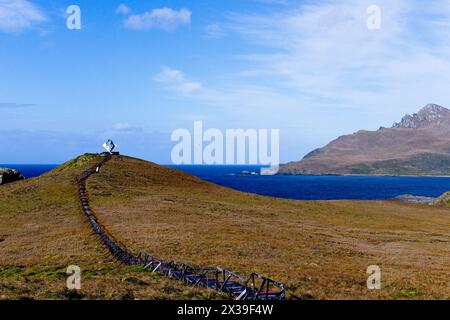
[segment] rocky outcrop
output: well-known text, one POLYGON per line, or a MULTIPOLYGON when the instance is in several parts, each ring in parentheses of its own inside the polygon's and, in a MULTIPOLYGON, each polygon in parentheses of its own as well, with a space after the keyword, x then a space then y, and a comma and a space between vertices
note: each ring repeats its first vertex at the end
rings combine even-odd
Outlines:
POLYGON ((407 194, 403 195, 401 195, 396 197, 393 199, 391 200, 398 201, 408 203, 422 204, 433 205, 436 200, 436 198, 428 197, 418 196, 407 194))
POLYGON ((412 115, 405 115, 399 123, 394 123, 393 128, 404 128, 415 129, 420 128, 428 124, 432 123, 436 124, 440 124, 442 120, 450 116, 450 110, 435 104, 429 104, 420 110, 419 112, 412 115))
POLYGON ((25 177, 18 171, 14 169, 2 168, 0 168, 0 185, 17 181, 25 179, 25 177))
POLYGON ((432 203, 434 205, 448 205, 450 202, 450 192, 446 192, 439 197, 435 199, 432 203))
POLYGON ((352 134, 339 137, 324 147, 313 151, 307 155, 300 161, 290 163, 280 166, 279 174, 317 175, 332 174, 383 175, 419 175, 450 176, 450 110, 434 104, 429 104, 413 115, 406 115, 400 122, 396 123, 390 128, 381 128, 376 131, 370 131, 362 130, 352 134))

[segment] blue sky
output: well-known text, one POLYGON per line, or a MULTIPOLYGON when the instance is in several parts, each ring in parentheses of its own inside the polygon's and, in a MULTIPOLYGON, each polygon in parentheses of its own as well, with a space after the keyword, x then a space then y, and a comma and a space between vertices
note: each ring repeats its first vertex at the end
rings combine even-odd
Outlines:
POLYGON ((450 5, 448 1, 427 1, 427 5, 418 0, 378 1, 353 0, 343 1, 236 0, 226 1, 72 1, 0 0, 0 115, 0 163, 59 163, 85 152, 99 151, 105 138, 113 138, 124 153, 161 163, 170 163, 171 132, 179 127, 191 129, 195 120, 203 120, 205 127, 224 129, 229 128, 280 129, 281 161, 297 160, 312 149, 322 146, 335 137, 362 129, 376 130, 380 126, 389 126, 406 113, 415 112, 427 103, 435 103, 449 107, 450 59, 450 5), (367 6, 377 4, 381 10, 381 30, 369 30, 366 25, 367 6), (68 30, 66 8, 73 3, 81 8, 81 30, 68 30))

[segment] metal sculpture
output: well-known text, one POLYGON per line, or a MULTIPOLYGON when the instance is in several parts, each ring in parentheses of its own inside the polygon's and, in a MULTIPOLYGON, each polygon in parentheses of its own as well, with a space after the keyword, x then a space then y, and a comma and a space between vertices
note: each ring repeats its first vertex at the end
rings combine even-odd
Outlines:
POLYGON ((110 139, 108 139, 103 145, 103 146, 107 151, 109 154, 113 154, 113 150, 117 147, 116 146, 112 140, 110 139))

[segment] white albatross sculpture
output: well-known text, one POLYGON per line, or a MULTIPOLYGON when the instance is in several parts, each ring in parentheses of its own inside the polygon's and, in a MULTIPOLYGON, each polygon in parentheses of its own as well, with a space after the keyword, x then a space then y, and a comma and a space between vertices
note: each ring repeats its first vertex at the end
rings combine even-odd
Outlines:
POLYGON ((103 145, 103 146, 107 151, 108 153, 112 154, 113 150, 117 147, 116 146, 112 140, 110 139, 108 139, 103 145))

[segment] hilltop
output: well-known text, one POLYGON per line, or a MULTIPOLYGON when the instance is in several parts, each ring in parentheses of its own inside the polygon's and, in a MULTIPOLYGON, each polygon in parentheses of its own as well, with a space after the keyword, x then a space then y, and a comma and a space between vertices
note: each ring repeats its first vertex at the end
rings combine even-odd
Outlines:
POLYGON ((280 174, 363 174, 386 175, 450 175, 450 110, 434 104, 429 104, 413 115, 406 115, 400 122, 396 123, 390 128, 381 128, 376 131, 368 131, 362 130, 350 135, 341 136, 324 147, 313 151, 304 157, 301 161, 289 163, 280 167, 280 174))
MULTIPOLYGON (((206 182, 180 171, 130 157, 114 156, 97 175, 92 176, 87 183, 91 204, 100 222, 118 240, 135 252, 144 250, 168 260, 172 259, 203 266, 222 266, 243 275, 256 271, 286 283, 288 298, 325 299, 449 298, 450 212, 448 208, 379 201, 296 201, 270 198, 238 192, 206 182), (369 291, 366 287, 366 267, 379 264, 383 273, 383 291, 369 291)), ((214 293, 190 288, 179 282, 119 265, 107 254, 92 235, 79 206, 75 181, 75 176, 100 160, 99 155, 83 155, 40 177, 0 186, 0 298, 64 299, 72 295, 65 290, 65 269, 70 264, 80 266, 83 273, 80 297, 95 299, 189 299, 222 298, 214 293)))

